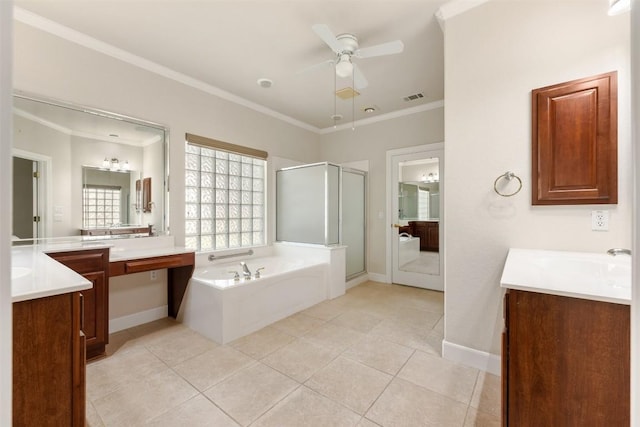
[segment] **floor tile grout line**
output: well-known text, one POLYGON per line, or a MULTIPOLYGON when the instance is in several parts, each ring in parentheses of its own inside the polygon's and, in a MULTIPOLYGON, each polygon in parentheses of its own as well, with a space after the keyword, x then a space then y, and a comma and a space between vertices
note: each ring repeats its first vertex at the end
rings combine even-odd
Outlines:
POLYGON ((366 415, 380 398, 384 393, 392 382, 397 378, 399 378, 397 376, 402 370, 413 356, 417 350, 418 349, 413 349, 413 351, 411 354, 396 373, 392 376, 391 380, 390 380, 382 391, 366 410, 363 415, 363 417, 366 417, 366 415))
POLYGON ((297 386, 288 393, 274 403, 267 409, 258 416, 248 424, 247 423, 247 427, 251 426, 272 410, 274 408, 281 402, 288 398, 290 395, 294 393, 304 385, 296 381, 297 385, 297 386))
POLYGON ((206 399, 223 413, 236 423, 238 426, 242 426, 242 423, 235 419, 231 414, 224 410, 224 409, 211 399, 203 392, 199 393, 206 399))
MULTIPOLYGON (((385 309, 375 308, 375 300, 384 300, 389 296, 395 295, 390 290, 392 285, 381 285, 377 284, 369 285, 364 284, 363 291, 356 295, 350 303, 356 305, 350 306, 346 301, 333 307, 338 314, 329 318, 319 318, 300 311, 300 315, 320 322, 298 336, 274 326, 274 330, 292 338, 289 342, 272 350, 258 356, 254 356, 237 348, 229 346, 228 347, 245 355, 251 360, 250 364, 240 368, 215 383, 202 392, 193 384, 173 368, 212 349, 203 351, 171 365, 159 355, 155 353, 145 339, 139 344, 165 367, 170 369, 176 375, 187 383, 196 394, 184 402, 195 398, 200 394, 212 403, 237 424, 239 422, 220 408, 205 395, 206 391, 218 384, 227 380, 245 369, 258 363, 275 371, 292 381, 294 386, 291 390, 271 405, 247 425, 252 425, 294 393, 303 387, 359 415, 360 422, 365 419, 374 422, 366 418, 366 415, 388 389, 389 385, 394 381, 417 352, 429 355, 443 357, 439 354, 434 354, 424 349, 432 349, 432 345, 427 340, 425 348, 417 348, 389 338, 371 332, 379 323, 385 320, 395 320, 400 324, 415 327, 416 323, 409 320, 402 320, 402 316, 396 317, 389 313, 407 308, 421 312, 428 312, 435 315, 439 315, 437 320, 429 327, 416 327, 416 329, 427 329, 427 333, 435 333, 429 340, 442 339, 442 334, 435 330, 436 325, 442 320, 443 314, 436 310, 430 310, 420 304, 411 304, 412 292, 404 292, 398 293, 399 297, 385 309), (341 356, 346 359, 375 371, 389 376, 389 381, 375 399, 361 415, 353 409, 313 389, 309 389, 306 385, 311 378, 341 356), (299 381, 277 368, 272 367, 265 362, 266 358, 287 346, 302 341, 308 341, 315 345, 319 345, 332 352, 337 350, 329 360, 314 368, 315 373, 303 381, 299 381), (355 357, 350 357, 346 354, 357 345, 368 338, 390 342, 412 351, 398 369, 393 373, 385 371, 359 360, 355 357), (308 340, 309 335, 315 330, 329 323, 333 326, 359 334, 358 339, 346 346, 332 347, 317 341, 308 340), (337 321, 340 317, 344 317, 347 313, 362 313, 365 318, 380 319, 378 323, 367 330, 353 328, 348 325, 342 325, 337 321)), ((129 336, 124 341, 123 347, 130 341, 138 340, 146 336, 163 330, 164 326, 157 329, 151 328, 143 333, 139 331, 135 335, 128 332, 129 336)), ((479 370, 476 375, 469 402, 466 406, 465 419, 469 416, 472 401, 480 377, 479 370)), ((447 398, 453 399, 446 395, 423 387, 410 381, 414 385, 447 398)), ((95 410, 96 416, 104 423, 103 417, 95 410)), ((173 406, 170 410, 183 404, 183 402, 173 406)), ((92 405, 94 401, 87 399, 92 405)), ((155 414, 154 418, 159 416, 162 414, 155 414)))

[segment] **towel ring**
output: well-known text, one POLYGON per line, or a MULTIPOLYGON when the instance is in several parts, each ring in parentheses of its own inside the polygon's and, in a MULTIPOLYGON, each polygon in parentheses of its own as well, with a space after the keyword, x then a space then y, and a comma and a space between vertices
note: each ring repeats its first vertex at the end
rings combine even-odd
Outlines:
POLYGON ((508 171, 496 178, 494 182, 494 191, 499 195, 503 197, 509 197, 513 196, 519 192, 522 188, 522 180, 516 175, 512 172, 508 171), (515 178, 518 182, 518 188, 514 192, 510 193, 503 193, 498 190, 497 185, 500 179, 505 178, 508 182, 515 178))

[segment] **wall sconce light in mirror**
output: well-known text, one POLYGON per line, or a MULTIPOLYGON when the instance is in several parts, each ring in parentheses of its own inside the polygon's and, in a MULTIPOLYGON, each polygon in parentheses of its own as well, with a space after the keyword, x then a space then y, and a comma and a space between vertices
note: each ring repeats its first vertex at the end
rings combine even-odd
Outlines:
POLYGON ((422 182, 429 183, 435 182, 439 182, 439 178, 437 173, 430 173, 427 175, 426 173, 422 175, 422 182))
POLYGON ((121 165, 118 158, 111 158, 105 157, 102 163, 102 169, 108 169, 112 171, 129 171, 130 167, 128 161, 124 161, 121 165))

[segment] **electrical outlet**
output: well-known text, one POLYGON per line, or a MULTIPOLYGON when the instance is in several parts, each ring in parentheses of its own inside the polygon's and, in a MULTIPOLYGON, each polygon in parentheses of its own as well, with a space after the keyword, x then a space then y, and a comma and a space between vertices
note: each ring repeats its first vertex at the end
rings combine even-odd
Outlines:
POLYGON ((592 218, 592 231, 608 231, 609 227, 609 211, 605 210, 600 210, 596 211, 592 211, 591 220, 592 218))
POLYGON ((152 270, 150 273, 150 280, 153 281, 157 280, 157 270, 152 270))

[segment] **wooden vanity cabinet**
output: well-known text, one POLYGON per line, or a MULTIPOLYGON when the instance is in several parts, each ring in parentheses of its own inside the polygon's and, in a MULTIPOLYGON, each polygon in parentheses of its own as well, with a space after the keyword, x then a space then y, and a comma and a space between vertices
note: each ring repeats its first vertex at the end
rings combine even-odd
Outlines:
POLYGON ((420 251, 428 251, 439 252, 439 222, 435 221, 410 221, 409 225, 411 228, 411 234, 416 237, 420 237, 420 251))
POLYGON ((81 329, 82 291, 13 303, 13 426, 85 426, 85 347, 84 336, 81 329))
POLYGON ((76 251, 48 253, 49 256, 80 274, 92 283, 93 287, 82 292, 84 299, 84 332, 86 336, 86 347, 87 359, 92 359, 105 354, 105 348, 108 343, 108 290, 109 268, 109 248, 76 251))
POLYGON ((509 289, 504 300, 505 328, 503 332, 502 365, 502 425, 514 427, 541 426, 630 426, 630 307, 626 305, 509 289))
POLYGON ((168 272, 167 294, 168 304, 168 315, 174 318, 177 318, 180 306, 195 266, 195 252, 158 256, 111 262, 109 266, 109 275, 112 277, 167 268, 168 272))

